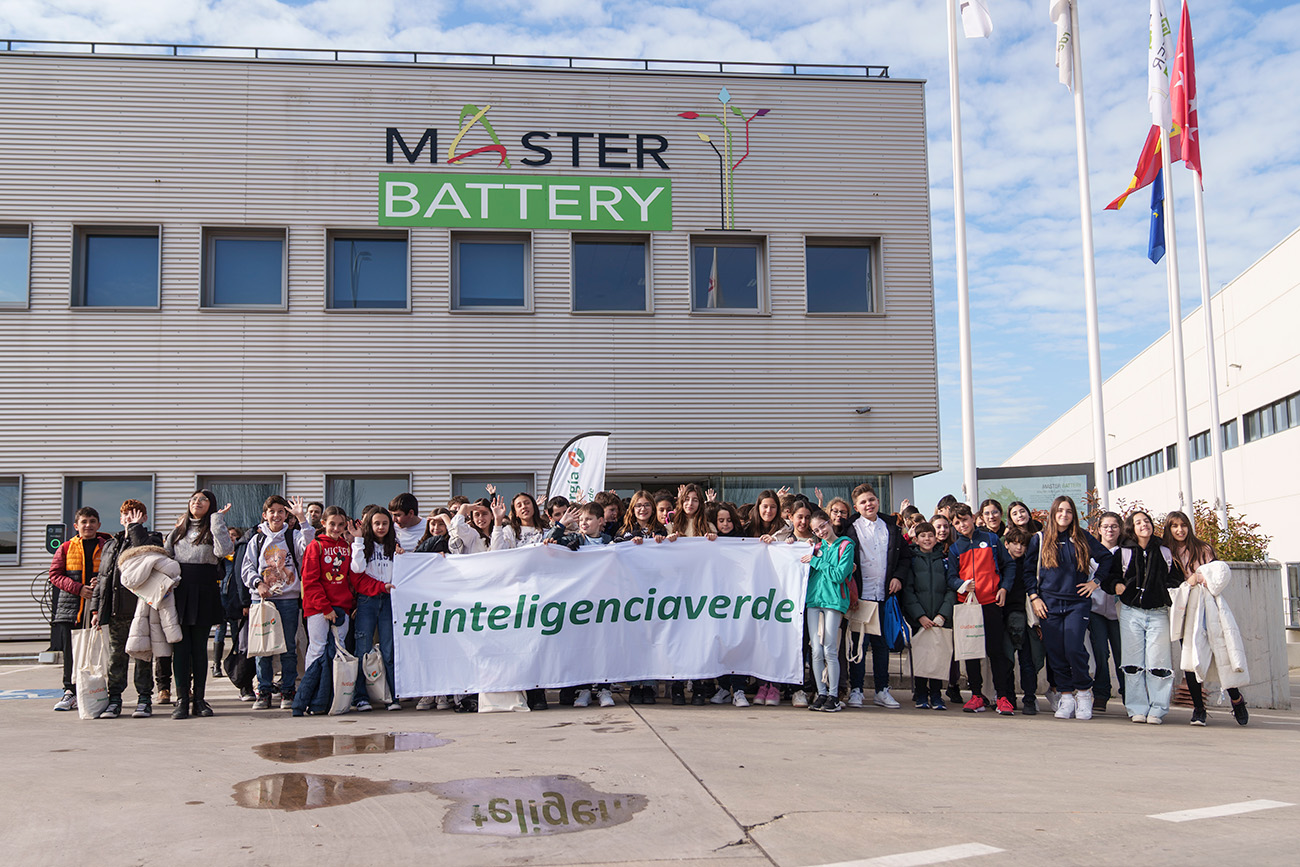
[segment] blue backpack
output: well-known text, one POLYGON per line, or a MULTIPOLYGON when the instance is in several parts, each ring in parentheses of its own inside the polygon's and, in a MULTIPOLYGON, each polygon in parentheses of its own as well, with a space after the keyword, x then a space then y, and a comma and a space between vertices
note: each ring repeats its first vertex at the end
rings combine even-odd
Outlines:
POLYGON ((902 614, 898 596, 894 595, 889 597, 881 609, 881 637, 891 652, 901 652, 905 647, 910 646, 911 630, 902 614))

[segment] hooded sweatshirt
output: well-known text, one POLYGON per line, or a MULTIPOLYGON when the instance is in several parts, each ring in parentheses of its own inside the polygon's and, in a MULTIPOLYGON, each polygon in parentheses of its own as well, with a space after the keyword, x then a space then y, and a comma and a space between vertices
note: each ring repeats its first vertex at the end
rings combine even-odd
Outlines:
POLYGON ((348 540, 323 535, 307 545, 304 557, 301 587, 304 615, 308 617, 319 614, 324 614, 336 607, 351 612, 355 606, 351 575, 351 546, 348 540))
MULTIPOLYGON (((1054 602, 1063 606, 1091 605, 1091 596, 1079 597, 1077 587, 1089 579, 1089 563, 1079 564, 1072 538, 1065 535, 1057 536, 1057 567, 1040 566, 1040 550, 1044 534, 1040 532, 1033 536, 1025 556, 1025 586, 1028 595, 1040 595, 1049 606, 1054 602)), ((1090 559, 1097 562, 1096 574, 1104 577, 1110 573, 1112 554, 1102 543, 1086 532, 1083 536, 1088 546, 1090 559)))
POLYGON ((290 556, 286 534, 290 532, 286 523, 279 531, 272 532, 267 523, 263 522, 258 526, 258 531, 249 541, 241 570, 242 580, 252 593, 254 601, 259 601, 256 588, 267 569, 271 567, 271 562, 268 558, 277 559, 282 553, 283 563, 278 580, 284 584, 278 592, 268 595, 268 599, 297 598, 301 596, 301 583, 295 561, 300 564, 304 562, 305 551, 310 540, 310 532, 294 531, 292 535, 295 556, 290 556), (265 540, 259 551, 258 540, 259 534, 265 540))

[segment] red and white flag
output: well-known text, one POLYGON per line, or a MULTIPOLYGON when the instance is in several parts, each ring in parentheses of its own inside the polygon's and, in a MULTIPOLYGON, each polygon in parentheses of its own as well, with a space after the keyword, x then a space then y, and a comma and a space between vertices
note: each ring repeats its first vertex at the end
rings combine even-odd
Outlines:
POLYGON ((1193 43, 1188 6, 1184 1, 1174 63, 1171 89, 1173 132, 1179 139, 1176 145, 1171 139, 1171 160, 1182 159, 1187 167, 1197 173, 1199 179, 1201 172, 1199 144, 1198 114, 1195 77, 1193 43))

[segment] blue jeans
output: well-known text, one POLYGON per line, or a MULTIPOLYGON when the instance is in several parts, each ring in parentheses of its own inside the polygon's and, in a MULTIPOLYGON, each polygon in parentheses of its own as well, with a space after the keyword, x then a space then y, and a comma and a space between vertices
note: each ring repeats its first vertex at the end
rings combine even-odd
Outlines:
MULTIPOLYGON (((1094 694, 1098 703, 1108 701, 1112 695, 1110 672, 1112 658, 1118 668, 1121 657, 1120 626, 1118 621, 1112 621, 1100 614, 1093 612, 1089 625, 1089 632, 1095 666, 1094 679, 1094 694)), ((1126 690, 1120 689, 1121 694, 1126 690)))
POLYGON ((1043 598, 1048 607, 1048 616, 1040 623, 1048 659, 1057 679, 1056 687, 1063 692, 1091 689, 1093 681, 1089 671, 1089 660, 1087 645, 1091 613, 1089 600, 1083 599, 1081 603, 1050 600, 1043 598))
POLYGON ((378 643, 385 668, 386 679, 390 694, 396 697, 395 687, 393 623, 391 595, 384 593, 374 596, 358 595, 355 616, 355 633, 356 654, 360 657, 372 650, 376 634, 378 643))
POLYGON ((843 613, 834 609, 813 607, 806 609, 806 621, 811 651, 811 664, 813 680, 818 694, 825 696, 838 693, 839 685, 839 660, 838 653, 840 625, 844 617, 843 613), (821 627, 822 639, 818 641, 819 623, 821 627))
POLYGON ((1169 615, 1169 607, 1147 610, 1124 605, 1120 609, 1118 623, 1121 631, 1122 665, 1125 681, 1125 706, 1129 716, 1143 716, 1163 719, 1169 709, 1174 686, 1169 615))
MULTIPOLYGON (((280 655, 281 679, 282 695, 292 696, 296 684, 297 667, 296 639, 301 609, 301 599, 293 598, 268 600, 274 604, 278 611, 285 638, 286 652, 280 655)), ((257 657, 256 668, 259 693, 270 693, 273 679, 273 670, 271 657, 257 657)))

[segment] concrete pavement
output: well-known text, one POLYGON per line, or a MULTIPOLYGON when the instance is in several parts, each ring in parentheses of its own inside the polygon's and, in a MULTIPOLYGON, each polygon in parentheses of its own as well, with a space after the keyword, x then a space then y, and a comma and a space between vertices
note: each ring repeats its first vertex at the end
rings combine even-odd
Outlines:
MULTIPOLYGON (((0 850, 5 864, 372 864, 431 857, 463 867, 484 865, 645 864, 664 862, 717 865, 923 864, 967 860, 973 864, 1295 864, 1300 846, 1300 806, 1282 806, 1173 822, 1152 815, 1265 800, 1300 804, 1300 712, 1257 711, 1244 729, 1224 710, 1211 710, 1209 728, 1189 727, 1189 710, 1174 708, 1164 726, 1134 726, 1114 702, 1109 713, 1087 722, 1032 717, 874 708, 823 715, 790 708, 627 706, 492 715, 410 710, 292 719, 286 711, 253 712, 224 678, 209 691, 217 717, 173 722, 163 707, 154 718, 90 721, 51 711, 52 699, 0 700, 5 769, 0 788, 0 850), (435 733, 434 739, 385 738, 387 732, 435 733)), ((0 666, 0 691, 58 688, 58 667, 0 666)))

